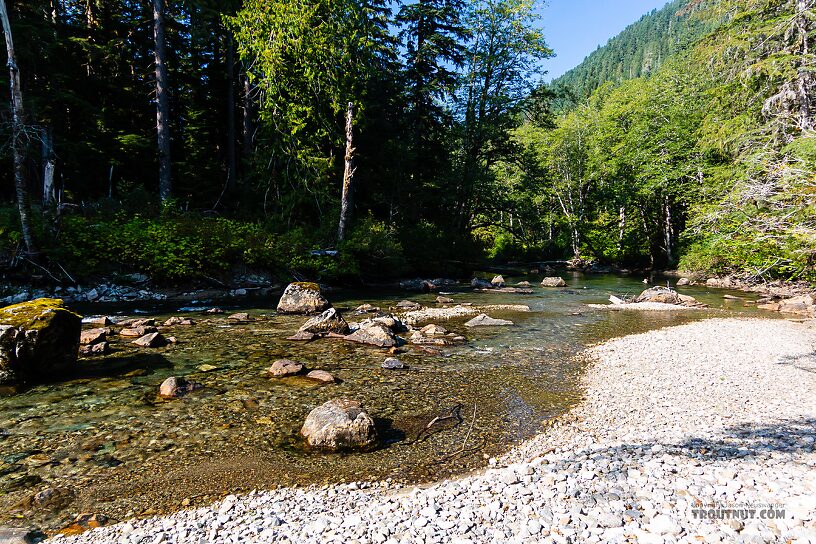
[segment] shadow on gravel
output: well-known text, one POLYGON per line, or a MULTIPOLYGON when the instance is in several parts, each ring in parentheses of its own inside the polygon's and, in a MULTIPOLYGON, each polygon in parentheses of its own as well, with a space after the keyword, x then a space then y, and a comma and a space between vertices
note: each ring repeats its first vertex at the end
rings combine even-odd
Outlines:
POLYGON ((814 451, 814 442, 816 442, 816 419, 808 418, 797 420, 789 420, 785 422, 765 425, 745 424, 734 426, 728 429, 725 437, 719 440, 693 438, 678 446, 683 450, 687 450, 690 456, 705 459, 726 459, 752 457, 766 453, 774 452, 795 453, 799 452, 810 453, 814 451))
POLYGON ((811 373, 816 373, 816 350, 812 351, 812 352, 802 355, 780 357, 776 364, 791 366, 799 370, 811 373))

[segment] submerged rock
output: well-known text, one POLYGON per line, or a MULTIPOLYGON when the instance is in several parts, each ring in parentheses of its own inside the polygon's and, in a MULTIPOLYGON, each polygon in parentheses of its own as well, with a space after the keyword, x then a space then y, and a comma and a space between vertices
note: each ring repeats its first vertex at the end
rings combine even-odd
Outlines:
POLYGON ((182 377, 168 377, 160 386, 159 391, 159 395, 166 398, 177 398, 185 395, 191 392, 202 388, 203 386, 196 382, 188 380, 182 377))
POLYGON ((374 420, 363 410, 360 402, 349 399, 333 399, 314 409, 309 413, 300 432, 310 447, 332 451, 353 450, 359 449, 364 450, 374 447, 378 440, 374 420))
POLYGON ((311 379, 317 381, 321 383, 335 383, 336 381, 335 377, 330 373, 326 371, 322 370, 313 370, 306 374, 306 378, 311 379))
POLYGON ((401 370, 409 368, 397 358, 388 358, 381 364, 381 368, 388 370, 401 370))
POLYGON ((465 323, 465 326, 469 327, 490 326, 510 326, 515 324, 512 321, 492 318, 485 314, 481 314, 476 317, 465 323))
POLYGON ((332 333, 345 334, 349 331, 349 325, 335 308, 329 308, 319 315, 310 319, 300 327, 299 332, 304 333, 309 333, 317 335, 332 333))
POLYGON ((359 324, 359 328, 351 334, 345 337, 345 339, 352 342, 370 345, 383 348, 395 347, 401 344, 400 340, 391 329, 382 323, 371 320, 367 320, 359 324))
POLYGON ((443 296, 439 296, 437 297, 436 298, 436 302, 440 304, 451 304, 455 303, 455 300, 451 298, 443 296))
POLYGON ((72 522, 59 533, 68 536, 81 534, 81 533, 104 526, 108 523, 108 518, 102 514, 88 513, 83 513, 76 516, 72 522))
POLYGON ((298 282, 289 284, 286 288, 277 306, 277 311, 281 313, 302 314, 312 314, 322 312, 331 307, 329 301, 323 296, 319 285, 315 283, 298 282))
POLYGON ((108 342, 103 341, 103 342, 96 343, 91 345, 85 345, 80 348, 80 355, 85 356, 104 355, 110 352, 110 348, 108 342))
POLYGON ((567 285, 564 279, 559 277, 546 277, 541 281, 541 286, 546 287, 566 287, 567 285))
POLYGON ((267 370, 267 374, 273 377, 282 377, 296 375, 303 371, 304 365, 300 363, 285 359, 274 361, 274 363, 267 370))
POLYGON ((76 364, 81 330, 81 317, 67 310, 60 299, 37 299, 32 301, 10 306, 0 309, 0 386, 41 381, 69 371, 76 364))

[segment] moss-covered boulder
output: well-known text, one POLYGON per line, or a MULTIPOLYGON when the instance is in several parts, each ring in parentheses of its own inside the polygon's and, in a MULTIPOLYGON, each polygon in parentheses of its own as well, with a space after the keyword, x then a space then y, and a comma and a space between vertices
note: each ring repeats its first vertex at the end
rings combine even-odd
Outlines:
POLYGON ((277 311, 281 313, 296 314, 311 314, 320 313, 330 308, 331 304, 322 294, 319 285, 315 283, 303 282, 296 282, 288 285, 283 294, 277 306, 277 311))
POLYGON ((81 332, 81 317, 65 308, 62 299, 37 299, 36 300, 0 308, 0 387, 9 388, 28 383, 34 383, 53 378, 67 372, 76 364, 81 332))

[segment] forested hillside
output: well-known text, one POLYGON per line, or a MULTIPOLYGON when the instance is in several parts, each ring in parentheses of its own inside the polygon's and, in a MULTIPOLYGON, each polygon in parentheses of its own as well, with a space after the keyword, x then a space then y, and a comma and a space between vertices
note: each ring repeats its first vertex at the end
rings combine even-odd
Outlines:
POLYGON ((578 66, 553 81, 553 86, 567 92, 577 100, 584 100, 605 82, 620 83, 626 80, 650 75, 672 56, 691 46, 703 35, 715 26, 715 19, 694 16, 695 9, 688 0, 672 0, 661 9, 650 12, 592 53, 578 66))
POLYGON ((527 125, 517 133, 517 141, 528 148, 531 162, 511 169, 516 183, 528 193, 516 202, 538 202, 528 213, 539 218, 539 230, 554 232, 571 245, 573 254, 619 263, 640 263, 764 279, 776 277, 813 279, 816 242, 814 103, 814 4, 807 0, 789 0, 780 2, 724 0, 692 3, 699 17, 724 22, 682 54, 669 59, 649 77, 628 80, 619 85, 604 84, 579 106, 558 118, 554 130, 527 125))
POLYGON ((816 219, 814 209, 814 1, 706 0, 673 3, 633 26, 565 78, 590 95, 556 116, 553 92, 538 81, 550 55, 534 0, 425 0, 400 4, 384 0, 133 1, 0 0, 7 7, 16 59, 1 84, 11 86, 0 175, 7 178, 0 244, 10 270, 31 265, 57 279, 138 270, 164 281, 220 281, 237 269, 265 269, 287 277, 345 280, 419 273, 465 273, 486 259, 499 261, 577 258, 631 267, 676 267, 760 277, 814 278, 816 219))

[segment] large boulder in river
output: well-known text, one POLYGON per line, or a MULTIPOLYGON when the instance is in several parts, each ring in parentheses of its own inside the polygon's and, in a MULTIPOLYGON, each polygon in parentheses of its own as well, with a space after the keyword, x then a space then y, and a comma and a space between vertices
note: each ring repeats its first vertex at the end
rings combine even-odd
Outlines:
POLYGON ((362 409, 360 402, 348 399, 333 399, 314 409, 308 415, 300 432, 309 447, 333 451, 352 450, 367 450, 377 445, 377 433, 373 419, 362 409))
POLYGON ((52 378, 73 368, 76 363, 79 348, 81 328, 81 317, 65 308, 62 300, 44 298, 18 304, 0 309, 0 386, 13 386, 24 383, 30 383, 52 378))
POLYGON ((341 334, 346 334, 349 330, 348 324, 335 308, 329 308, 319 315, 310 319, 299 328, 299 333, 309 333, 319 335, 332 333, 341 334))
POLYGON ((322 294, 319 285, 315 283, 298 282, 289 284, 285 290, 277 306, 277 311, 281 313, 300 314, 312 314, 322 312, 332 306, 322 294))

